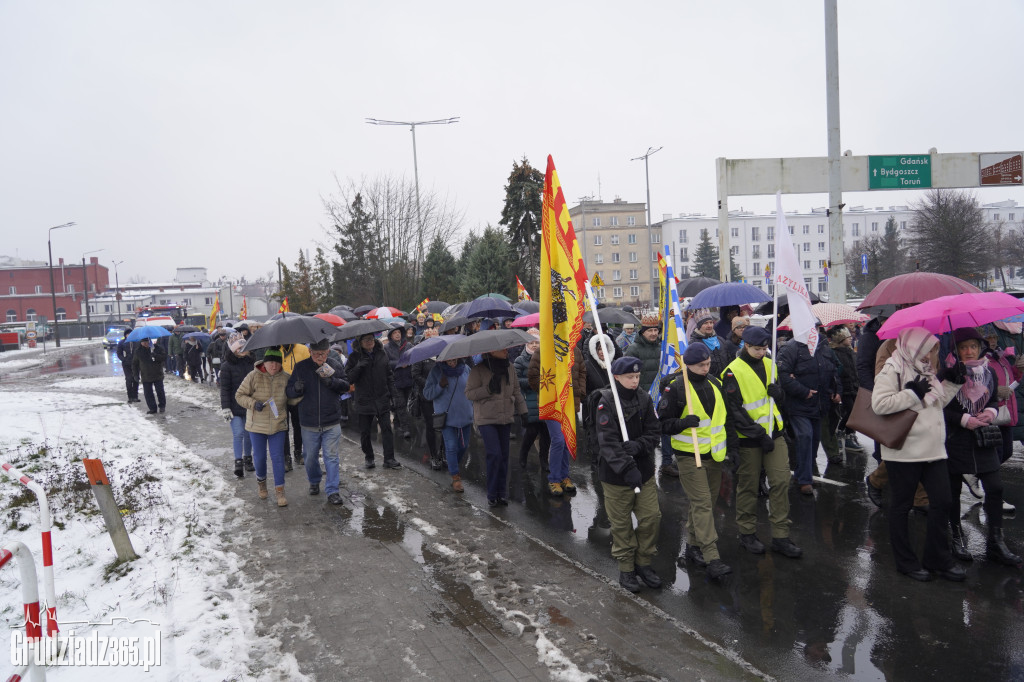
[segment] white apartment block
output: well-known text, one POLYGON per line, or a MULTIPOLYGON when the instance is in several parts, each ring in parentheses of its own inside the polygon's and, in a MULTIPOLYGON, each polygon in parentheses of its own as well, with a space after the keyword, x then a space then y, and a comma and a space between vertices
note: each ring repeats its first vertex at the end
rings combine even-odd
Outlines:
MULTIPOLYGON (((745 281, 766 290, 771 291, 765 280, 765 268, 774 269, 776 213, 756 214, 740 209, 729 213, 729 240, 733 259, 741 270, 745 281)), ((807 212, 786 212, 786 221, 801 263, 805 282, 810 292, 827 293, 828 288, 825 270, 829 256, 829 226, 825 208, 814 208, 807 212)), ((690 271, 703 231, 708 231, 713 245, 718 248, 718 215, 682 214, 676 217, 666 213, 661 221, 652 227, 660 231, 662 243, 672 246, 674 268, 677 278, 691 277, 690 271)), ((881 235, 890 216, 895 218, 898 230, 903 232, 913 220, 913 210, 907 205, 893 205, 886 207, 846 206, 842 216, 845 249, 856 247, 860 240, 875 235, 881 235)), ((1018 230, 1024 226, 1024 208, 1012 200, 980 205, 990 224, 1003 224, 1007 229, 1018 230)))

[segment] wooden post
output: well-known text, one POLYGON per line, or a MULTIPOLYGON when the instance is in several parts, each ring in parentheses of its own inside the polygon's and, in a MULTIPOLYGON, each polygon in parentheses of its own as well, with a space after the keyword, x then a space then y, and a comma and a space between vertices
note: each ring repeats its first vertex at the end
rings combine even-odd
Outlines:
POLYGON ((119 561, 129 561, 139 558, 133 548, 117 504, 114 499, 110 484, 101 461, 87 458, 83 460, 89 481, 104 519, 105 524, 114 546, 119 561))

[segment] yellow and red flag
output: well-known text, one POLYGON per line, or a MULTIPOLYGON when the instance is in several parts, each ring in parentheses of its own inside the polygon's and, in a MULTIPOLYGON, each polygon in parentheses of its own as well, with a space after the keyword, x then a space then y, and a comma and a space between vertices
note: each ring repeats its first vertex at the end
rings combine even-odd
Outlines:
POLYGON ((414 308, 412 312, 417 312, 426 309, 426 305, 430 302, 430 298, 426 298, 418 305, 414 308))
POLYGON ((588 278, 562 189, 550 154, 547 163, 543 197, 540 284, 540 369, 539 414, 541 419, 559 422, 568 448, 574 459, 576 455, 576 420, 571 369, 574 358, 574 349, 581 336, 586 295, 585 286, 588 278))
POLYGON ((240 320, 247 320, 247 302, 246 297, 243 296, 243 302, 240 310, 239 317, 240 320))
POLYGON ((518 301, 531 301, 533 300, 528 291, 519 278, 516 275, 517 287, 517 297, 518 301))
POLYGON ((214 329, 216 325, 217 317, 220 311, 219 294, 213 305, 209 317, 209 329, 214 329))
POLYGON ((279 308, 278 313, 285 313, 290 312, 289 304, 287 295, 285 296, 279 308))

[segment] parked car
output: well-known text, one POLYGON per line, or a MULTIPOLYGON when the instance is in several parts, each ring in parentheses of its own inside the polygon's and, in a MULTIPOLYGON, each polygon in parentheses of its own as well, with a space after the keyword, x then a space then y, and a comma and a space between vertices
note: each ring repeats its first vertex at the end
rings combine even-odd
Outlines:
POLYGON ((129 327, 123 325, 109 327, 103 339, 102 344, 105 349, 114 349, 124 336, 123 331, 129 327))

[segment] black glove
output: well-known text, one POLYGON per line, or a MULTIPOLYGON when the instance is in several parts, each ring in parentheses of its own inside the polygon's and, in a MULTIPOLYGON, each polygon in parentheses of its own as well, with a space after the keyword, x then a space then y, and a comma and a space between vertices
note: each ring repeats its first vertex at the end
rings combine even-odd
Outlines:
POLYGON ((627 441, 623 443, 623 449, 628 456, 635 458, 643 453, 643 445, 638 441, 627 441))
POLYGON ((632 466, 625 472, 623 477, 626 485, 632 488, 638 488, 642 486, 642 476, 638 468, 634 465, 632 466))
POLYGON ((925 376, 919 376, 915 380, 907 382, 903 388, 912 390, 920 400, 923 400, 930 388, 930 382, 925 376))
POLYGON ((699 427, 700 422, 700 418, 695 415, 688 415, 680 419, 682 430, 686 430, 699 427))
POLYGON ((775 446, 774 442, 774 438, 766 434, 761 438, 761 445, 762 449, 765 454, 770 453, 774 450, 775 446))
POLYGON ((768 396, 777 401, 782 400, 784 396, 784 392, 781 386, 777 382, 775 383, 768 384, 766 388, 768 396))
MULTIPOLYGON (((318 379, 321 384, 328 389, 331 388, 331 381, 332 377, 327 377, 318 375, 318 379)), ((296 385, 300 384, 302 382, 296 382, 296 385)))
POLYGON ((524 429, 528 427, 529 423, 529 413, 523 413, 519 415, 520 419, 520 424, 524 429))
POLYGON ((955 366, 948 371, 947 379, 954 383, 961 384, 966 383, 967 371, 966 365, 962 362, 957 362, 955 366))
POLYGON ((305 387, 304 381, 300 380, 296 380, 293 385, 294 390, 296 394, 303 395, 305 387))
POLYGON ((257 412, 261 412, 264 408, 266 403, 261 401, 256 401, 253 406, 253 409, 257 412))

